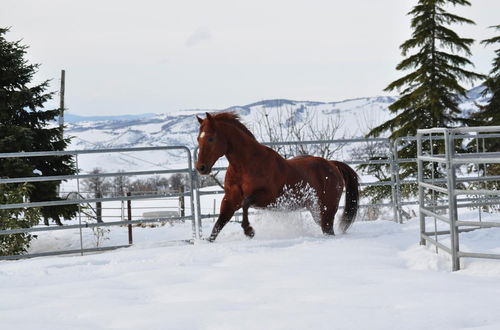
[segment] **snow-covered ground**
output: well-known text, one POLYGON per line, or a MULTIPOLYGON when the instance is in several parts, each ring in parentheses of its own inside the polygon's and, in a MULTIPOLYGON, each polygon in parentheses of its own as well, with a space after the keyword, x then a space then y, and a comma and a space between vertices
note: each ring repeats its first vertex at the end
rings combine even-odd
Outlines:
MULTIPOLYGON (((253 240, 246 239, 237 223, 229 223, 215 243, 197 242, 194 246, 169 242, 190 235, 190 223, 134 229, 135 246, 129 248, 81 256, 64 256, 0 262, 0 317, 1 329, 385 329, 500 329, 500 261, 469 259, 463 261, 463 270, 452 274, 447 256, 443 253, 436 255, 434 249, 418 246, 418 221, 414 219, 402 225, 390 221, 356 222, 349 234, 325 238, 311 219, 299 213, 260 212, 250 218, 257 234, 253 240)), ((490 229, 464 234, 464 246, 473 246, 487 252, 499 252, 500 230, 490 229)), ((126 242, 126 228, 113 228, 110 243, 121 244, 126 242)), ((78 236, 53 232, 49 242, 64 239, 77 245, 78 236)), ((212 223, 206 221, 203 232, 209 232, 212 223)), ((91 231, 85 231, 86 239, 91 240, 91 231)))

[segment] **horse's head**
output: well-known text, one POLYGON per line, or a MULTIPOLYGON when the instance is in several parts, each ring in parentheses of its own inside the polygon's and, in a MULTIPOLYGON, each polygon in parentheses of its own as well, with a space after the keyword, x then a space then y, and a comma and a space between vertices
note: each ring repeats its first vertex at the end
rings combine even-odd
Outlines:
POLYGON ((226 153, 227 147, 227 141, 224 135, 218 132, 215 120, 209 113, 206 113, 206 119, 202 119, 197 116, 200 126, 198 138, 198 156, 196 164, 196 169, 203 175, 209 174, 215 162, 226 153))

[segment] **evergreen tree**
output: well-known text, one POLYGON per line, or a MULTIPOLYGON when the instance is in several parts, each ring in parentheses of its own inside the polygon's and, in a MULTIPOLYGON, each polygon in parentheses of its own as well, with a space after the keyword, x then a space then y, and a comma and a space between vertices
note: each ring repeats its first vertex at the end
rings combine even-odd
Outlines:
POLYGON ((409 56, 397 65, 397 70, 413 70, 408 74, 386 86, 385 91, 400 91, 400 98, 389 106, 389 110, 397 116, 373 129, 368 135, 376 136, 386 131, 391 131, 390 138, 414 135, 419 128, 446 127, 465 122, 458 107, 460 96, 466 97, 466 89, 460 85, 459 81, 466 80, 471 82, 484 76, 463 68, 473 64, 467 57, 472 55, 469 47, 474 43, 473 39, 461 38, 447 26, 454 23, 465 24, 475 24, 471 20, 446 12, 444 7, 448 4, 470 6, 469 0, 419 0, 417 5, 408 14, 413 16, 411 25, 414 30, 412 37, 400 46, 403 56, 409 56), (412 55, 408 55, 413 49, 417 49, 412 55), (462 52, 466 57, 460 55, 462 52))
MULTIPOLYGON (((467 58, 471 55, 470 46, 474 43, 473 39, 463 38, 449 28, 451 24, 474 24, 472 20, 447 12, 445 7, 449 5, 456 5, 470 6, 470 2, 466 0, 419 0, 417 4, 408 14, 412 16, 411 25, 413 32, 411 38, 403 43, 400 47, 402 54, 405 58, 397 65, 396 70, 412 71, 388 85, 384 91, 400 91, 400 98, 388 107, 395 117, 369 131, 368 136, 379 136, 388 131, 391 139, 415 135, 418 129, 436 127, 448 127, 467 123, 467 119, 462 118, 459 106, 460 97, 466 97, 466 89, 460 85, 460 81, 473 81, 484 76, 465 69, 473 63, 467 58)), ((399 153, 400 158, 412 158, 416 156, 416 143, 409 143, 399 153)), ((401 164, 403 178, 416 175, 416 165, 413 163, 401 164)), ((371 171, 379 165, 365 166, 365 170, 371 171)), ((412 191, 413 187, 406 187, 406 193, 412 191)))
MULTIPOLYGON (((480 107, 480 111, 474 114, 473 117, 475 120, 474 125, 500 125, 500 48, 495 50, 496 55, 492 63, 492 68, 488 77, 483 84, 485 86, 484 95, 491 94, 491 98, 486 105, 480 107)), ((492 38, 484 40, 480 42, 486 45, 495 44, 500 44, 500 35, 499 35, 492 38)), ((500 142, 497 142, 494 151, 500 151, 500 142)), ((500 31, 500 25, 490 27, 500 31)))
MULTIPOLYGON (((39 209, 35 208, 21 208, 16 209, 0 210, 0 230, 4 230, 24 228, 29 228, 37 224, 40 217, 39 209)), ((30 245, 31 240, 37 236, 26 233, 18 233, 20 234, 0 235, 0 256, 14 255, 26 252, 30 245)), ((24 184, 16 186, 5 184, 0 184, 0 204, 7 204, 22 203, 29 194, 32 185, 24 184)))
MULTIPOLYGON (((500 126, 500 48, 495 50, 495 56, 492 63, 492 68, 489 75, 482 85, 486 87, 483 92, 484 97, 490 93, 491 97, 486 105, 479 106, 479 111, 473 114, 473 125, 482 126, 500 126)), ((496 138, 489 138, 484 140, 484 144, 480 143, 479 148, 485 148, 485 151, 494 152, 500 152, 500 139, 496 138)), ((500 175, 500 164, 486 164, 479 167, 487 175, 500 175)), ((487 45, 500 44, 500 35, 484 40, 480 43, 487 45)), ((483 183, 482 188, 496 189, 500 189, 500 181, 491 181, 493 182, 483 183)), ((500 25, 490 27, 500 32, 500 25)), ((476 140, 469 146, 476 150, 476 140)))
MULTIPOLYGON (((31 84, 39 65, 31 64, 24 58, 28 47, 17 41, 12 42, 4 39, 8 29, 0 28, 0 153, 8 152, 57 151, 64 150, 69 143, 69 139, 62 138, 62 129, 52 124, 58 115, 58 110, 44 110, 42 105, 52 97, 54 93, 46 92, 49 82, 45 81, 37 85, 31 84)), ((76 170, 71 156, 60 156, 56 157, 33 157, 0 159, 0 177, 26 177, 35 176, 41 173, 45 176, 74 174, 76 170)), ((61 199, 57 196, 57 191, 60 181, 34 183, 29 193, 29 199, 33 202, 61 199)), ((53 219, 60 225, 60 217, 69 218, 75 215, 77 207, 73 205, 67 206, 47 207, 41 208, 41 213, 48 225, 48 219, 53 219)))

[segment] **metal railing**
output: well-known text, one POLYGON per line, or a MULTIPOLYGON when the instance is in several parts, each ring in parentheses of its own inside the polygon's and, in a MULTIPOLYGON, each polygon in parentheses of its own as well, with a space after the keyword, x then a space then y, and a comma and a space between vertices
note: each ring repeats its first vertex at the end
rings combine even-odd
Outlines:
POLYGON ((185 168, 162 169, 122 172, 94 173, 85 174, 79 173, 72 175, 42 176, 11 178, 0 178, 0 184, 6 184, 76 180, 78 198, 62 200, 54 200, 35 202, 29 202, 5 204, 0 204, 0 210, 46 207, 65 205, 79 205, 78 224, 59 226, 45 226, 4 230, 0 230, 0 235, 5 235, 75 229, 80 230, 80 249, 64 250, 33 254, 28 254, 9 256, 1 256, 0 260, 7 259, 30 258, 30 257, 76 253, 92 252, 120 248, 128 245, 88 248, 83 247, 82 229, 87 228, 128 225, 181 220, 190 220, 192 224, 192 239, 199 239, 199 228, 200 223, 197 219, 195 212, 194 177, 193 165, 190 149, 184 146, 165 146, 161 147, 144 147, 140 148, 83 150, 37 152, 0 153, 0 159, 12 158, 41 157, 54 157, 66 155, 72 155, 78 169, 79 156, 90 154, 111 154, 115 153, 124 154, 143 152, 164 151, 179 151, 184 153, 185 168), (134 176, 174 174, 179 173, 187 174, 189 191, 182 193, 162 193, 94 198, 81 198, 80 191, 80 180, 94 178, 101 178, 123 176, 134 176), (135 200, 147 200, 163 198, 177 198, 181 196, 189 198, 189 214, 184 216, 152 219, 124 220, 122 211, 121 221, 114 221, 94 223, 82 223, 82 205, 93 203, 101 203, 117 201, 128 202, 135 200))
MULTIPOLYGON (((457 175, 459 168, 467 164, 472 164, 477 167, 481 164, 486 171, 486 165, 500 163, 500 153, 485 150, 485 139, 492 138, 499 139, 500 126, 491 126, 489 127, 474 127, 447 129, 443 128, 435 128, 418 130, 417 137, 417 148, 419 200, 420 238, 422 246, 428 243, 435 245, 437 250, 443 250, 451 255, 453 272, 460 269, 460 258, 468 257, 500 259, 500 254, 468 252, 460 251, 460 233, 485 228, 500 227, 500 222, 482 221, 481 216, 481 207, 487 205, 500 205, 500 191, 486 188, 482 189, 472 189, 465 187, 458 187, 461 182, 483 182, 500 181, 500 177, 496 175, 490 176, 486 175, 474 178, 468 177, 462 178, 457 175), (478 221, 464 221, 459 219, 458 208, 472 206, 479 207, 478 221), (476 153, 458 153, 455 148, 459 141, 468 140, 475 140, 476 153), (432 140, 437 138, 444 140, 444 153, 433 153, 432 140), (430 232, 427 228, 426 217, 434 218, 434 230, 430 232), (437 180, 434 175, 436 166, 441 166, 443 178, 437 180), (449 230, 438 230, 437 220, 443 222, 449 226, 449 230), (450 241, 449 246, 438 239, 442 235, 449 235, 450 241), (475 196, 475 198, 459 199, 459 196, 475 196), (424 147, 424 141, 431 141, 429 148, 424 147), (482 139, 483 151, 479 152, 480 139, 482 139), (428 178, 429 167, 432 177, 428 178)), ((480 171, 477 169, 478 176, 480 171)))

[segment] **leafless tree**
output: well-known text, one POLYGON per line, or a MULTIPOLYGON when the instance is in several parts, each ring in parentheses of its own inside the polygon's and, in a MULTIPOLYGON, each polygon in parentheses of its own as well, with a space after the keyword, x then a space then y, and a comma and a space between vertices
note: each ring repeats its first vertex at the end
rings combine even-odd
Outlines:
MULTIPOLYGON (((110 189, 110 185, 108 179, 105 177, 93 177, 85 179, 81 182, 86 192, 90 193, 92 197, 97 198, 101 198, 107 194, 110 189)), ((96 206, 95 210, 96 216, 96 222, 102 222, 102 202, 96 202, 96 206)), ((99 168, 94 168, 89 174, 99 174, 103 171, 99 168)))
POLYGON ((176 173, 176 174, 171 175, 169 179, 169 186, 171 191, 175 192, 179 192, 181 189, 181 187, 185 186, 186 180, 185 175, 184 175, 180 173, 176 173))
MULTIPOLYGON (((113 178, 112 182, 113 192, 115 196, 123 196, 129 191, 130 187, 130 181, 129 177, 124 175, 120 175, 113 178)), ((119 173, 124 173, 124 171, 120 169, 119 173)))
MULTIPOLYGON (((288 107, 268 108, 263 108, 259 113, 257 123, 253 126, 257 136, 261 141, 270 142, 279 142, 302 141, 343 139, 343 136, 338 136, 339 128, 342 126, 343 122, 338 114, 333 114, 322 116, 318 116, 317 111, 310 110, 304 106, 297 109, 287 106, 288 107)), ((312 144, 300 143, 291 145, 275 145, 271 147, 286 157, 290 157, 305 154, 309 154, 319 156, 328 159, 334 158, 334 154, 340 151, 344 146, 344 144, 338 143, 324 143, 312 144)))

